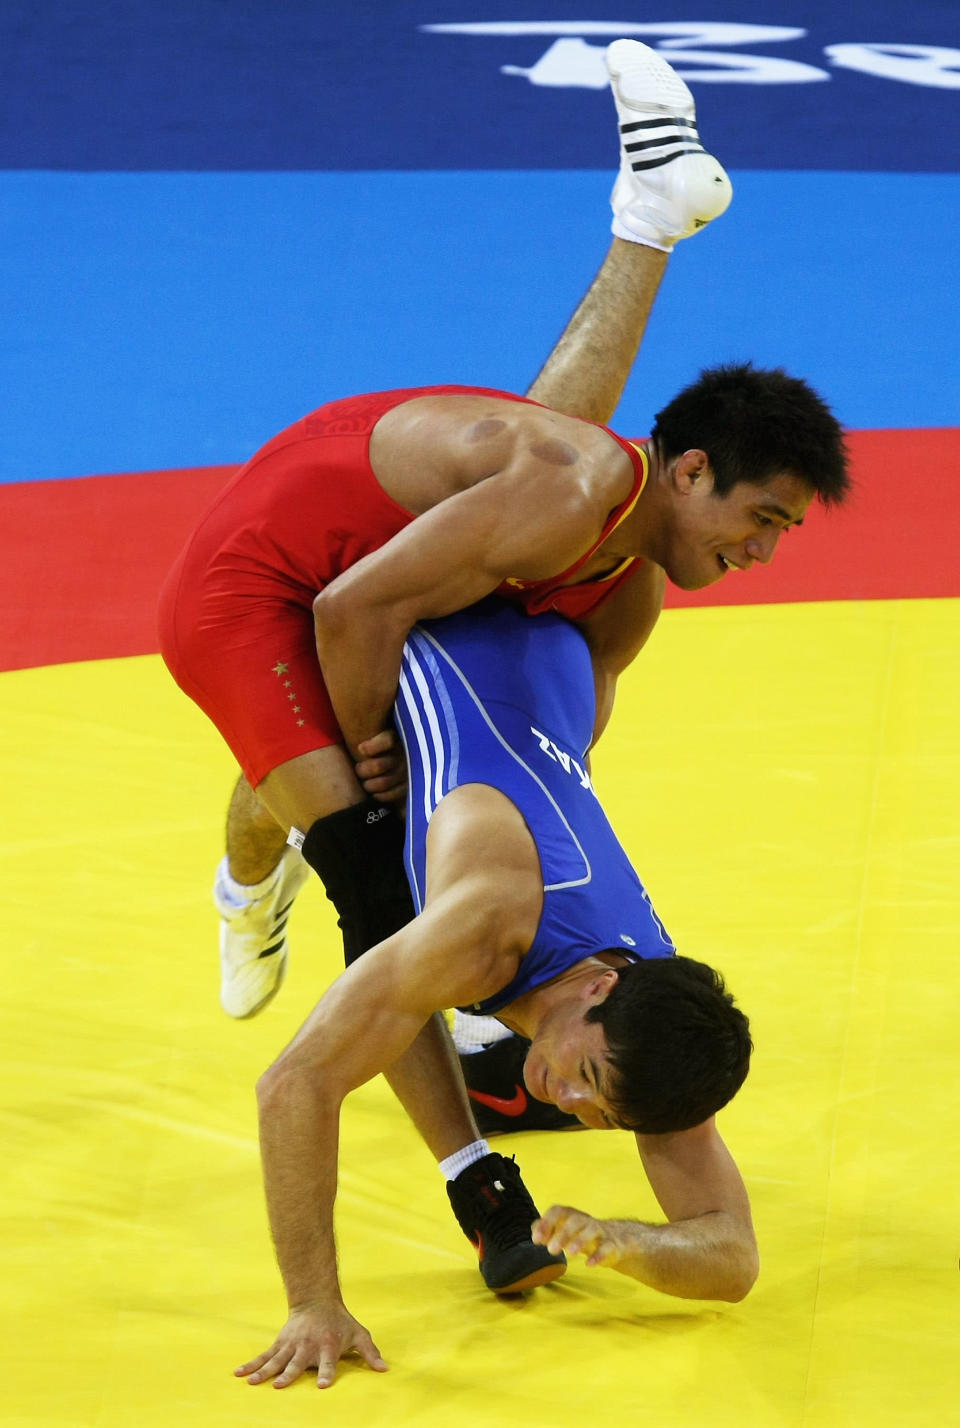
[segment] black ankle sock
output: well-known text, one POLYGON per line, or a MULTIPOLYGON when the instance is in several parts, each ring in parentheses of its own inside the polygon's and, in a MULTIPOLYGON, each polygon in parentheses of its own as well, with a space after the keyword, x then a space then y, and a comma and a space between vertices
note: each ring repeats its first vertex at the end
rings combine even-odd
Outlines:
POLYGON ((346 965, 408 923, 415 915, 403 862, 405 824, 397 812, 371 799, 317 820, 305 835, 301 854, 319 876, 337 912, 344 943, 346 965))

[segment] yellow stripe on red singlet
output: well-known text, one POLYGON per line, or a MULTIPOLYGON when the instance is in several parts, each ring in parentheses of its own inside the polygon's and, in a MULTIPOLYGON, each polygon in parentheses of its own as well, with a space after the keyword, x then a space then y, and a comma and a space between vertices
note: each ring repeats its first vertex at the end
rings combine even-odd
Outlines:
MULTIPOLYGON (((611 528, 611 533, 628 517, 635 507, 645 487, 649 474, 649 462, 647 454, 643 448, 635 442, 630 441, 627 443, 636 450, 641 458, 642 470, 642 476, 639 487, 629 504, 620 515, 615 523, 611 528)), ((617 578, 627 567, 633 563, 636 557, 627 557, 607 575, 597 578, 596 583, 603 583, 617 578)))
POLYGON ((649 474, 649 459, 643 447, 632 441, 627 441, 629 445, 637 451, 641 459, 642 469, 642 476, 639 487, 629 504, 620 515, 611 530, 615 529, 631 514, 645 487, 649 474))

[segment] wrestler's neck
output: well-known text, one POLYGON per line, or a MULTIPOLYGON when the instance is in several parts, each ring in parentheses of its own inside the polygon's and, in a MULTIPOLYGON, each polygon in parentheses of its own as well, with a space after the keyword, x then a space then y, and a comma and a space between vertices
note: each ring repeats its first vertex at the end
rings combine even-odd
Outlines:
POLYGON ((604 951, 582 960, 556 977, 524 994, 498 1013, 497 1018, 512 1031, 532 1041, 536 1037, 544 1022, 562 1004, 580 999, 582 993, 605 969, 628 965, 629 959, 615 952, 604 951))
POLYGON ((665 491, 666 467, 653 441, 631 443, 642 449, 647 457, 648 473, 642 489, 633 507, 596 550, 612 562, 638 557, 648 560, 656 560, 660 545, 659 534, 666 515, 665 491))

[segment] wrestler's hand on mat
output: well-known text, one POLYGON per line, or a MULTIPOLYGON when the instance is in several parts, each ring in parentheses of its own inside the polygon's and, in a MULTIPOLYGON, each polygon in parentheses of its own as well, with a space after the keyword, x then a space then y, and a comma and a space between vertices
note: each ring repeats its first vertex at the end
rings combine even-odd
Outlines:
POLYGON ((551 1254, 564 1253, 569 1256, 584 1254, 588 1265, 615 1267, 627 1250, 623 1222, 595 1218, 573 1207, 554 1205, 532 1225, 532 1238, 534 1243, 546 1246, 551 1254))
POLYGON ((341 1305, 321 1309, 294 1311, 270 1348, 233 1371, 237 1377, 245 1377, 250 1384, 258 1384, 272 1378, 274 1388, 286 1388, 311 1368, 317 1368, 317 1388, 327 1388, 333 1383, 339 1360, 348 1355, 360 1356, 374 1371, 385 1372, 388 1367, 381 1357, 367 1330, 341 1305))
POLYGON ((405 756, 400 739, 394 730, 388 729, 362 742, 358 747, 360 756, 355 765, 357 776, 367 793, 384 803, 398 802, 406 798, 407 786, 407 773, 405 756))

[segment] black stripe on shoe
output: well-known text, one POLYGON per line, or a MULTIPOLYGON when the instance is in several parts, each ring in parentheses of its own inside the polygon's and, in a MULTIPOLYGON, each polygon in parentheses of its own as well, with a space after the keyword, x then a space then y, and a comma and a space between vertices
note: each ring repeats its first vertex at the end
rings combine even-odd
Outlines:
POLYGON ((669 154, 656 159, 631 163, 632 170, 636 172, 659 167, 687 154, 705 153, 701 145, 677 150, 669 154))
POLYGON ((690 145, 695 144, 702 152, 702 146, 696 136, 688 136, 677 134, 639 141, 624 145, 624 153, 633 153, 674 144, 683 144, 690 145))
POLYGON ((620 133, 624 135, 643 129, 657 128, 672 125, 677 127, 696 131, 695 121, 668 115, 658 118, 632 122, 619 125, 620 133))
POLYGON ((266 949, 259 954, 257 960, 261 960, 271 956, 280 951, 281 951, 284 945, 284 941, 283 940, 266 949))

